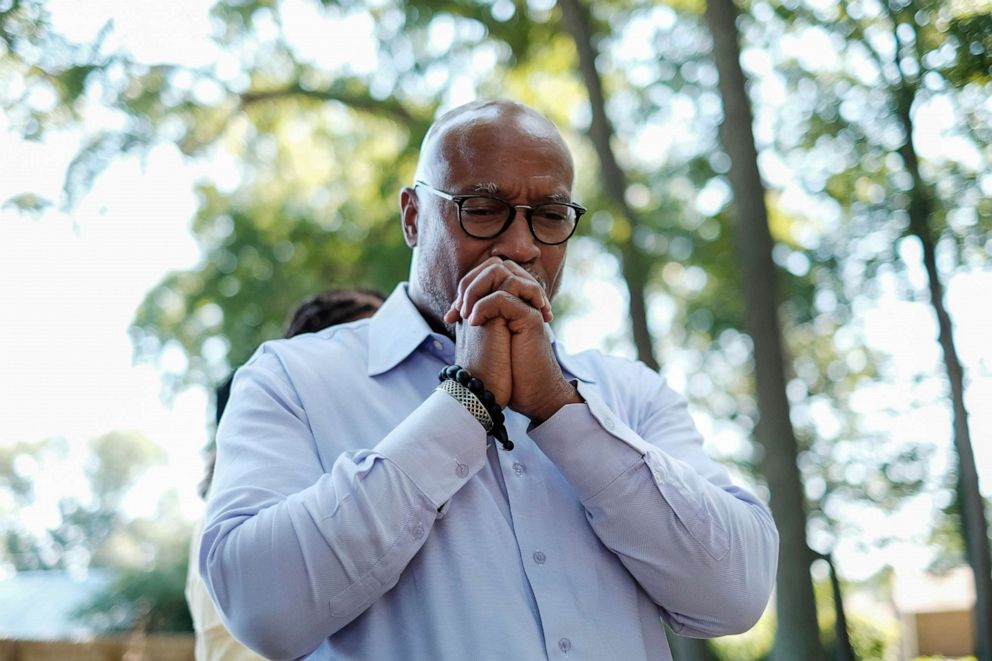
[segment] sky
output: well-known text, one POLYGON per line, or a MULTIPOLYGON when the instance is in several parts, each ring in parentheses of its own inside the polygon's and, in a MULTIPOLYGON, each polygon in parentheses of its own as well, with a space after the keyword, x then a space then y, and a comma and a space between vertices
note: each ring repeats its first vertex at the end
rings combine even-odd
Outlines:
MULTIPOLYGON (((49 210, 37 218, 23 216, 9 208, 0 209, 0 344, 6 351, 0 374, 0 445, 62 436, 77 447, 112 430, 139 430, 166 450, 168 461, 151 472, 128 501, 132 514, 149 514, 163 491, 175 488, 190 519, 203 509, 195 493, 202 469, 200 451, 208 439, 211 400, 202 388, 187 388, 170 401, 163 401, 160 374, 154 365, 134 363, 128 327, 143 296, 171 270, 194 268, 201 256, 189 228, 196 204, 193 188, 205 165, 186 162, 174 146, 161 144, 145 158, 117 158, 71 211, 49 210)), ((904 405, 909 396, 909 384, 920 371, 938 374, 941 365, 934 318, 927 304, 898 300, 894 282, 884 283, 882 300, 859 316, 858 323, 870 347, 891 356, 895 380, 858 394, 851 405, 871 423, 881 426, 893 443, 929 439, 937 449, 933 470, 942 470, 951 456, 949 412, 940 378, 927 380, 927 401, 894 418, 876 413, 886 404, 904 405)), ((208 40, 207 3, 93 2, 85 16, 73 10, 72 0, 50 2, 57 27, 73 39, 86 40, 99 30, 105 16, 115 16, 114 39, 140 59, 198 65, 220 56, 208 40)), ((988 303, 992 272, 959 272, 948 279, 947 303, 956 324, 956 340, 969 378, 968 403, 983 492, 992 495, 992 344, 992 307, 988 303)), ((570 351, 600 347, 623 333, 626 316, 625 296, 617 284, 615 260, 581 243, 572 249, 586 264, 581 300, 595 303, 573 313, 559 331, 570 351)), ((58 200, 64 171, 83 137, 77 132, 56 132, 40 143, 25 142, 11 133, 0 116, 0 201, 27 191, 58 200)), ((368 48, 367 25, 332 25, 305 12, 303 2, 286 2, 292 9, 286 30, 294 30, 302 52, 330 67, 347 52, 368 48), (315 46, 322 30, 339 30, 346 47, 330 53, 315 46)), ((926 564, 933 552, 912 542, 886 550, 860 549, 855 539, 838 551, 842 572, 852 578, 864 578, 888 561, 915 568, 926 564)), ((928 496, 911 500, 897 515, 865 522, 879 533, 909 538, 925 528, 936 504, 928 496)), ((675 361, 663 369, 675 388, 684 389, 688 368, 675 361)), ((717 437, 715 423, 697 411, 697 421, 706 437, 717 437)), ((913 242, 900 247, 907 264, 919 263, 913 242)), ((922 270, 911 267, 908 274, 915 287, 924 286, 922 270)), ((182 357, 176 354, 163 356, 164 367, 178 367, 182 357)), ((46 475, 54 494, 64 476, 46 475)), ((612 351, 632 356, 630 343, 620 343, 612 351)))

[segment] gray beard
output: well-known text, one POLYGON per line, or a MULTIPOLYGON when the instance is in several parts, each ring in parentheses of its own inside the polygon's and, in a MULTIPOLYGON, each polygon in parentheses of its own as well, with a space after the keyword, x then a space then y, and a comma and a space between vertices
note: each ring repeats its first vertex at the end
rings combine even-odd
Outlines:
POLYGON ((455 325, 444 323, 443 318, 452 303, 447 294, 437 287, 432 279, 427 279, 427 282, 421 282, 422 289, 428 300, 429 313, 434 319, 428 319, 429 324, 437 329, 443 329, 448 336, 453 339, 455 338, 455 325))

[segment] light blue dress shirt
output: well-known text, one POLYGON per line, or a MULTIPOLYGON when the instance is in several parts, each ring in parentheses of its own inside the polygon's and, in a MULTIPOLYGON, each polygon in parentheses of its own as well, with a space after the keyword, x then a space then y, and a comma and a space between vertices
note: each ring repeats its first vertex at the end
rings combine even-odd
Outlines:
POLYGON ((763 612, 775 577, 778 538, 770 513, 755 497, 731 483, 725 470, 706 456, 684 399, 644 365, 591 352, 570 355, 554 344, 564 374, 575 382, 586 403, 569 405, 533 430, 526 418, 508 410, 506 425, 515 447, 510 453, 488 443, 481 425, 448 394, 435 390, 439 368, 454 361, 454 344, 448 337, 432 332, 400 285, 373 318, 263 345, 238 373, 218 434, 218 457, 200 558, 201 571, 227 625, 238 638, 267 657, 286 658, 389 660, 671 659, 661 619, 683 636, 710 637, 747 630, 763 612))

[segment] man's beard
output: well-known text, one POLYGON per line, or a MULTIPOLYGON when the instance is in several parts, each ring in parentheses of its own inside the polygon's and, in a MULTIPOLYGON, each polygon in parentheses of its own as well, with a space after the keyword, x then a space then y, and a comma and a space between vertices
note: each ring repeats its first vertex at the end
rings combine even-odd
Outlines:
POLYGON ((443 328, 445 333, 451 338, 455 339, 455 324, 444 323, 443 317, 450 307, 453 301, 448 293, 444 291, 433 278, 427 278, 421 284, 423 290, 427 296, 429 303, 430 312, 434 318, 434 322, 440 329, 443 328))

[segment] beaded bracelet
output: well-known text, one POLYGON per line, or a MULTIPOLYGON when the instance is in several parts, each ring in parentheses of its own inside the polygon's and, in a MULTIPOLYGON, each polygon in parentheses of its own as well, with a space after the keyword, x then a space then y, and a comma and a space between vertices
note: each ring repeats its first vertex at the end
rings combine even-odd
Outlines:
POLYGON ((482 426, 487 434, 491 432, 494 427, 494 422, 485 406, 481 402, 477 395, 454 379, 448 379, 443 381, 437 386, 436 390, 444 391, 464 407, 482 426))
POLYGON ((448 365, 442 369, 439 375, 439 382, 453 380, 465 387, 474 395, 483 406, 491 419, 492 423, 492 429, 487 429, 487 433, 492 436, 508 451, 513 449, 514 445, 508 436, 505 426, 505 417, 494 396, 490 391, 486 390, 482 381, 474 377, 466 370, 458 365, 448 365))

